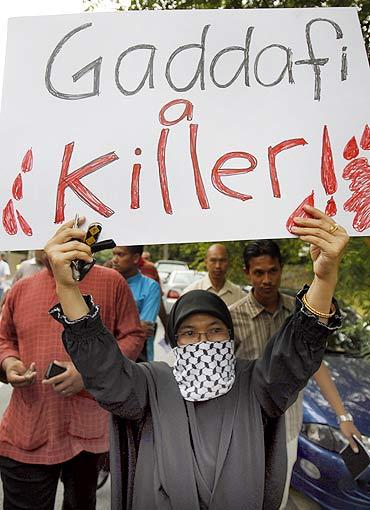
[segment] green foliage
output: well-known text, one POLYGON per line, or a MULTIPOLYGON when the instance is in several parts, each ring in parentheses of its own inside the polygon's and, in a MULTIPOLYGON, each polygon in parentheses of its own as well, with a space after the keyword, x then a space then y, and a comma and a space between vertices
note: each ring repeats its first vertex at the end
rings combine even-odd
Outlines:
MULTIPOLYGON (((208 249, 212 242, 178 244, 168 245, 168 258, 187 262, 191 269, 201 270, 205 270, 205 265, 204 260, 208 249)), ((244 265, 242 256, 244 248, 249 241, 231 241, 222 243, 228 248, 230 262, 229 271, 229 278, 236 283, 241 284, 246 283, 245 276, 243 270, 244 265)), ((286 264, 303 264, 306 258, 299 255, 304 244, 300 240, 283 239, 277 241, 280 247, 282 253, 283 259, 286 264)), ((151 245, 145 248, 151 253, 152 260, 164 259, 163 251, 163 247, 158 245, 151 245)), ((296 287, 300 286, 299 282, 296 287)), ((303 266, 303 273, 305 271, 303 266)))
POLYGON ((350 303, 358 310, 367 316, 370 312, 370 247, 369 238, 352 238, 349 243, 341 264, 336 294, 340 298, 346 303, 350 303))
POLYGON ((106 261, 111 259, 112 257, 112 250, 104 250, 102 251, 97 253, 93 256, 96 258, 98 264, 103 265, 106 261))
POLYGON ((162 10, 187 9, 214 9, 223 8, 232 9, 255 8, 293 8, 316 7, 356 7, 358 12, 368 55, 370 59, 370 2, 362 0, 315 0, 311 1, 299 0, 212 0, 208 1, 188 0, 88 0, 84 0, 85 10, 92 11, 97 9, 102 6, 106 8, 108 4, 114 7, 118 10, 133 10, 156 9, 162 10))

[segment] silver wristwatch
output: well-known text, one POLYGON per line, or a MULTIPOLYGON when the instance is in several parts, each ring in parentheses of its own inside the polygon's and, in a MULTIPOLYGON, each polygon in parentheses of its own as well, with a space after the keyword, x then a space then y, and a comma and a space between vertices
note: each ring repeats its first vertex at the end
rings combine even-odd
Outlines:
POLYGON ((349 413, 348 413, 341 415, 337 415, 337 421, 338 425, 339 425, 344 422, 353 422, 353 416, 349 413))

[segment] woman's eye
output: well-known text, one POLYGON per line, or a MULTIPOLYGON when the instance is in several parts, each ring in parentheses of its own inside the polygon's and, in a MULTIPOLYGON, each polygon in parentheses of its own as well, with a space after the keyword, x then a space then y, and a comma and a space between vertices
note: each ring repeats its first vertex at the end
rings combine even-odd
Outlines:
POLYGON ((208 331, 208 334, 217 334, 223 331, 222 328, 218 327, 214 328, 213 328, 208 331))
POLYGON ((181 334, 183 336, 190 337, 194 336, 194 332, 192 331, 186 331, 181 334))

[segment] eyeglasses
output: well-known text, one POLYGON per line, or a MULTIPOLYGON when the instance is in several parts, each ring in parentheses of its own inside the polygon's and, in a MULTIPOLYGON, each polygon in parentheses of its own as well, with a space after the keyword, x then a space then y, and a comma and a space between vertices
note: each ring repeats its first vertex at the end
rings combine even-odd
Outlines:
POLYGON ((228 341, 231 337, 231 332, 230 330, 218 327, 209 329, 205 332, 198 332, 191 330, 187 330, 175 335, 175 339, 177 343, 184 344, 193 344, 197 343, 201 341, 201 335, 204 335, 207 341, 212 342, 228 341))

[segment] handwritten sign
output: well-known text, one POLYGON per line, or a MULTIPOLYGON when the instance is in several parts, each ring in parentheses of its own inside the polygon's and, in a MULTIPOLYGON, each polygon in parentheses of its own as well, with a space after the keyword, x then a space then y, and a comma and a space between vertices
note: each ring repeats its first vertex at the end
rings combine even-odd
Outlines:
POLYGON ((300 213, 303 203, 311 203, 328 212, 354 235, 370 235, 370 169, 368 161, 370 146, 369 68, 356 10, 351 8, 323 9, 160 11, 52 16, 10 19, 0 129, 1 178, 0 201, 0 249, 41 248, 58 225, 78 213, 103 224, 104 237, 112 237, 120 244, 134 244, 287 237, 292 215, 300 213))

